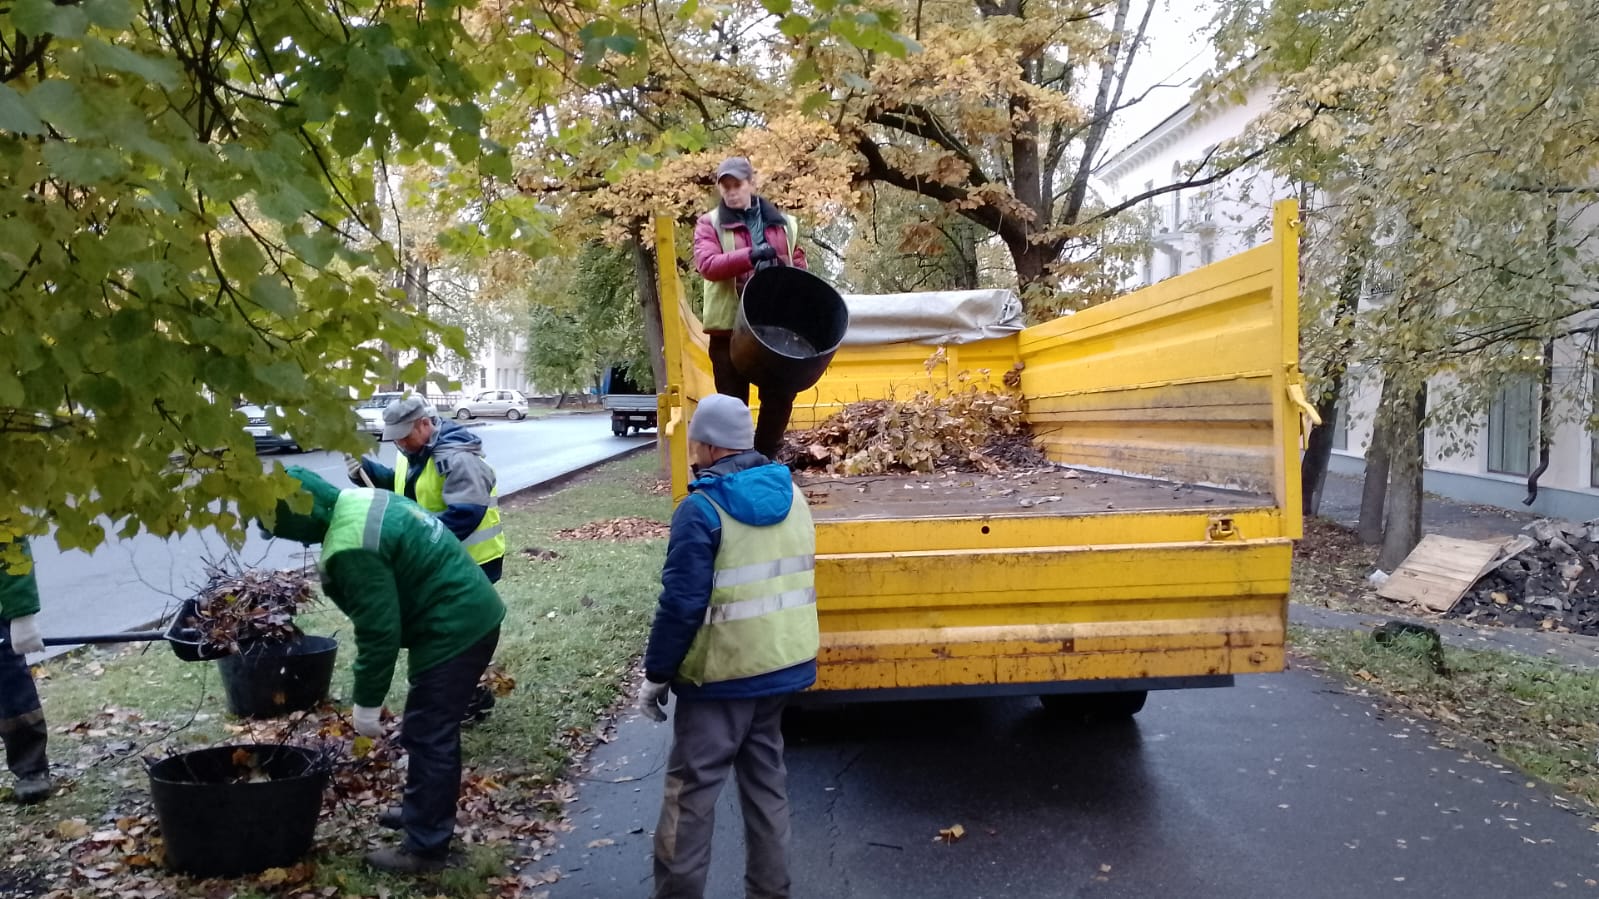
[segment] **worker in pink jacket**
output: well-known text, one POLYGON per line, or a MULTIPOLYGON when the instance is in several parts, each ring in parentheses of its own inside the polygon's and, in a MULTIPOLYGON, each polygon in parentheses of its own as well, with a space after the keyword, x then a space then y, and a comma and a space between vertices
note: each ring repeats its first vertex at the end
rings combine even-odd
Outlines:
MULTIPOLYGON (((749 403, 750 381, 733 366, 730 348, 731 333, 737 320, 739 297, 746 282, 757 269, 776 264, 808 268, 805 255, 798 243, 798 222, 755 193, 757 179, 749 160, 743 157, 730 157, 715 170, 721 203, 697 220, 694 239, 694 262, 705 283, 701 320, 709 339, 709 352, 717 391, 749 403)), ((754 449, 770 459, 776 460, 796 396, 761 390, 754 449)))

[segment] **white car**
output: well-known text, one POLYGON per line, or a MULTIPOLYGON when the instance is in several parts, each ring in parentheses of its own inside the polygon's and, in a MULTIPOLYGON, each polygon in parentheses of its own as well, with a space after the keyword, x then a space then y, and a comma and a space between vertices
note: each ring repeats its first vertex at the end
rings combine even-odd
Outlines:
POLYGON ((277 431, 268 421, 268 411, 259 405, 244 405, 235 409, 246 417, 247 423, 245 430, 253 439, 257 452, 269 451, 304 452, 292 436, 277 431))
POLYGON ((380 435, 384 427, 383 414, 384 409, 392 402, 404 396, 403 392, 383 392, 377 394, 357 405, 355 410, 360 419, 360 430, 364 433, 375 435, 380 435))
POLYGON ((511 420, 520 420, 526 416, 529 404, 527 398, 520 391, 503 389, 481 390, 469 399, 464 400, 455 407, 454 417, 459 420, 467 420, 481 416, 503 416, 511 420))

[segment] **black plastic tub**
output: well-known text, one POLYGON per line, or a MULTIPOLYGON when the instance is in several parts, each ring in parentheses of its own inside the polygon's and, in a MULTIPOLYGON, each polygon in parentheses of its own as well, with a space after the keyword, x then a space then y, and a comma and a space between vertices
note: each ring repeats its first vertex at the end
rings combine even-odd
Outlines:
POLYGON ((317 753, 300 747, 254 744, 234 744, 178 754, 149 765, 150 790, 164 841, 167 867, 200 877, 232 877, 292 865, 310 850, 331 768, 317 753))
POLYGON ((217 661, 230 712, 241 717, 267 718, 312 708, 327 696, 336 659, 337 641, 330 637, 308 635, 286 643, 252 645, 217 661))
POLYGON ((811 387, 821 378, 843 339, 849 323, 848 309, 839 293, 828 282, 802 269, 786 266, 774 266, 755 273, 743 289, 737 322, 729 343, 733 365, 757 387, 785 393, 798 393, 811 387))

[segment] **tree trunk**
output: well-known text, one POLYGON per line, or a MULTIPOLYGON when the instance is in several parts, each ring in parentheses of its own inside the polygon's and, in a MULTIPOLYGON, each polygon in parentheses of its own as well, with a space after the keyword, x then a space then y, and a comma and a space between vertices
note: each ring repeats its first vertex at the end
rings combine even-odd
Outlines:
POLYGON ((1395 411, 1388 494, 1388 513, 1378 565, 1381 569, 1391 572, 1400 565, 1420 541, 1423 499, 1425 391, 1423 386, 1412 391, 1395 411))
POLYGON ((1330 379, 1316 404, 1317 413, 1323 423, 1312 430, 1301 465, 1301 477, 1304 500, 1303 514, 1308 517, 1318 515, 1335 436, 1337 409, 1344 379, 1341 372, 1330 379))
MULTIPOLYGON (((657 394, 663 391, 669 386, 665 354, 662 300, 659 289, 657 264, 654 256, 647 248, 642 239, 643 221, 637 221, 632 225, 629 242, 633 258, 637 293, 641 306, 646 338, 650 352, 651 366, 657 394)), ((669 478, 670 468, 670 451, 664 431, 665 422, 657 421, 657 442, 659 475, 669 478)), ((670 300, 675 304, 677 297, 670 300)))
MULTIPOLYGON (((410 259, 405 262, 403 272, 403 286, 407 307, 417 315, 426 316, 428 307, 429 289, 429 267, 424 263, 415 259, 410 259)), ((425 396, 427 392, 427 376, 425 372, 416 385, 416 392, 425 396)), ((402 390, 406 389, 406 384, 396 382, 396 388, 402 390)), ((423 355, 419 357, 425 362, 427 357, 423 355)))
POLYGON ((632 226, 629 244, 633 257, 637 294, 641 307, 646 336, 651 358, 651 365, 657 392, 665 389, 667 381, 664 342, 663 313, 658 283, 655 259, 641 239, 642 222, 632 226))
POLYGON ((1033 305, 1030 301, 1036 292, 1035 288, 1045 287, 1048 267, 1055 259, 1058 254, 1058 249, 1052 245, 1030 244, 1023 246, 1008 243, 1016 273, 1024 308, 1030 310, 1033 305))
POLYGON ((1384 516, 1390 468, 1391 433, 1394 425, 1392 408, 1397 399, 1393 392, 1393 378, 1385 374, 1378 413, 1374 425, 1372 440, 1365 453, 1365 468, 1362 489, 1362 503, 1357 529, 1358 538, 1363 544, 1374 545, 1382 541, 1384 529, 1384 516))
POLYGON ((1353 320, 1357 311, 1365 263, 1364 243, 1358 242, 1347 251, 1334 312, 1334 327, 1340 330, 1334 358, 1328 361, 1327 380, 1315 405, 1323 424, 1312 431, 1302 463, 1301 476, 1306 515, 1318 515, 1333 444, 1338 400, 1342 393, 1353 343, 1353 320))

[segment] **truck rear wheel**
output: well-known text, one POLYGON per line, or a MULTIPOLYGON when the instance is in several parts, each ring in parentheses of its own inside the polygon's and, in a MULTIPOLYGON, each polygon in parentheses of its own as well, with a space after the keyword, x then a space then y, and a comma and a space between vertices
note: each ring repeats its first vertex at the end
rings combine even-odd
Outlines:
POLYGON ((1142 710, 1147 699, 1148 691, 1143 690, 1095 693, 1070 693, 1041 695, 1040 699, 1044 707, 1050 714, 1073 719, 1094 720, 1116 720, 1130 718, 1142 710))

